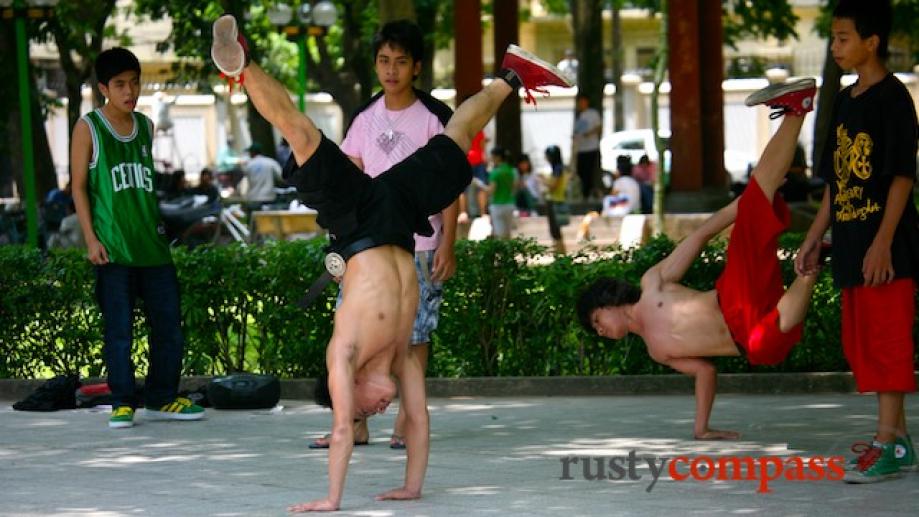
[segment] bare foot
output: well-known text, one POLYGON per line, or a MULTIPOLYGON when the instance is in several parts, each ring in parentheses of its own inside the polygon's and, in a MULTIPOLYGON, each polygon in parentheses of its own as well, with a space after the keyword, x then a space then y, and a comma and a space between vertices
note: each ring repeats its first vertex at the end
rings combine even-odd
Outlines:
POLYGON ((733 431, 710 429, 702 433, 697 433, 693 436, 695 440, 708 440, 712 441, 725 440, 736 440, 740 438, 741 434, 737 432, 733 431))
POLYGON ((409 500, 420 499, 421 495, 420 492, 412 491, 402 488, 391 490, 377 496, 375 499, 379 501, 386 500, 409 500))
POLYGON ((338 505, 327 499, 323 499, 290 506, 287 510, 292 513, 301 513, 315 511, 336 511, 340 508, 338 505))

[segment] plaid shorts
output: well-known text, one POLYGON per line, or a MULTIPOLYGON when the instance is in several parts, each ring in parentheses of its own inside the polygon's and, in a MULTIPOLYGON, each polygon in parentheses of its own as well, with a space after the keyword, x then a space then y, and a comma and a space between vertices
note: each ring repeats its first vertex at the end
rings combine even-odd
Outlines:
POLYGON ((431 342, 431 335, 438 325, 439 317, 439 311, 443 298, 443 283, 431 280, 431 273, 435 251, 415 251, 415 264, 419 285, 419 304, 413 328, 411 343, 413 345, 427 344, 431 342))

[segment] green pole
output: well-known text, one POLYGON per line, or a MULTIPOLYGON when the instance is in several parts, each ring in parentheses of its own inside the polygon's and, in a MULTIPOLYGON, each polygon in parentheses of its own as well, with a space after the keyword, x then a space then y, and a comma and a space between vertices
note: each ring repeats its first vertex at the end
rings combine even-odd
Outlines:
POLYGON ((298 75, 299 77, 299 94, 298 103, 300 112, 305 114, 306 72, 306 34, 302 34, 298 37, 299 59, 298 75))
MULTIPOLYGON (((18 59, 19 101, 21 116, 22 130, 21 134, 23 151, 23 179, 26 202, 27 234, 27 245, 34 247, 38 246, 38 214, 36 197, 35 174, 35 168, 33 151, 31 107, 28 77, 28 41, 26 35, 26 22, 23 16, 15 16, 15 29, 17 45, 18 59)), ((17 2, 15 7, 21 7, 21 3, 17 2)))

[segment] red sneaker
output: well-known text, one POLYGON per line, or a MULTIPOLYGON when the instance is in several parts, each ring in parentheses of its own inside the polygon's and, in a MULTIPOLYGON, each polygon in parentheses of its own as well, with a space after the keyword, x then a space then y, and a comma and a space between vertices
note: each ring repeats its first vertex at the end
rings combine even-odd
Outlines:
POLYGON ((769 118, 776 118, 787 113, 797 116, 802 116, 813 110, 813 103, 816 90, 816 81, 812 78, 807 78, 788 83, 774 84, 762 89, 748 96, 745 101, 746 106, 754 106, 760 104, 764 104, 777 110, 771 114, 769 118))
POLYGON ((565 79, 564 75, 558 68, 527 51, 511 43, 506 50, 502 64, 502 68, 511 70, 516 74, 526 92, 525 99, 527 103, 535 103, 535 98, 531 95, 531 90, 541 93, 548 94, 544 87, 549 86, 571 87, 572 85, 565 79))
POLYGON ((213 39, 211 50, 211 56, 214 63, 224 76, 230 79, 234 79, 241 76, 244 68, 248 62, 248 47, 244 38, 238 32, 237 23, 232 15, 223 15, 214 22, 212 31, 213 39))

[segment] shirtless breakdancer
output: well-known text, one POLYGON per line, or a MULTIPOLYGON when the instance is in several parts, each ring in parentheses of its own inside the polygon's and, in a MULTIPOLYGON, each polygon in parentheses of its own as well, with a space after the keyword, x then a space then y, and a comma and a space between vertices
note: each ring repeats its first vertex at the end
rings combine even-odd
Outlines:
POLYGON ((334 328, 326 356, 333 411, 333 423, 329 451, 329 490, 326 498, 291 507, 291 511, 334 511, 340 507, 346 474, 353 447, 353 419, 384 412, 397 391, 391 375, 399 376, 406 415, 405 441, 408 457, 404 486, 380 495, 378 499, 417 499, 421 494, 428 458, 428 418, 424 387, 424 373, 407 349, 418 302, 413 233, 432 235, 428 217, 443 210, 464 191, 472 178, 466 155, 475 134, 482 129, 508 95, 523 87, 530 101, 529 91, 548 86, 570 86, 556 68, 513 45, 507 49, 499 77, 459 107, 443 131, 403 161, 371 179, 317 129, 313 122, 294 107, 285 88, 248 59, 245 42, 238 34, 236 19, 226 15, 214 22, 212 57, 218 69, 230 78, 239 78, 259 113, 282 132, 293 152, 284 169, 284 180, 296 187, 305 204, 318 211, 318 223, 329 231, 332 251, 345 261, 343 300, 335 315, 334 328))
POLYGON ((799 132, 806 114, 812 109, 815 87, 813 78, 785 84, 772 85, 749 96, 746 105, 766 104, 785 117, 768 144, 743 195, 711 216, 702 226, 678 244, 670 255, 648 270, 641 278, 640 287, 612 278, 600 278, 585 289, 578 301, 578 317, 585 328, 606 338, 619 339, 632 332, 643 338, 652 359, 695 378, 696 411, 694 433, 695 439, 737 439, 739 433, 709 429, 709 419, 716 389, 716 369, 705 357, 745 355, 751 364, 778 364, 800 339, 804 320, 817 275, 798 276, 786 291, 783 284, 777 253, 778 237, 789 224, 790 214, 787 205, 776 192, 782 184, 793 157, 799 132), (702 292, 683 286, 679 282, 708 241, 734 222, 727 250, 725 268, 713 290, 702 292))

